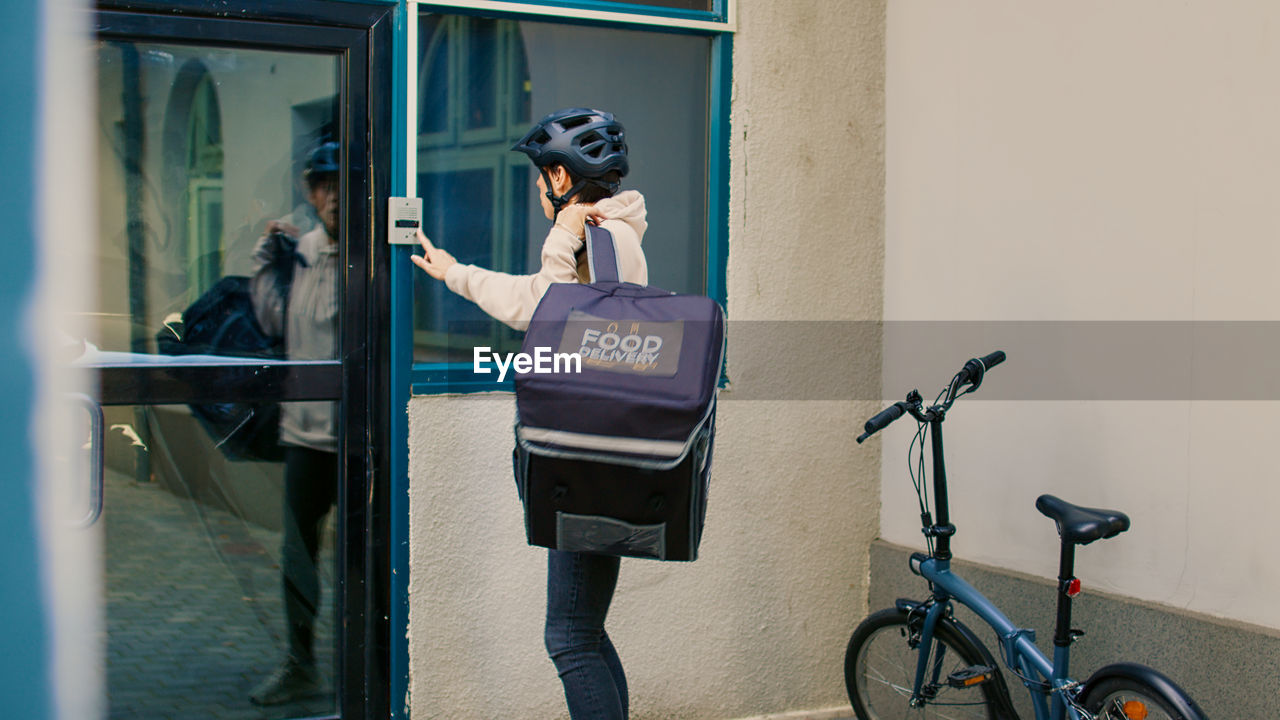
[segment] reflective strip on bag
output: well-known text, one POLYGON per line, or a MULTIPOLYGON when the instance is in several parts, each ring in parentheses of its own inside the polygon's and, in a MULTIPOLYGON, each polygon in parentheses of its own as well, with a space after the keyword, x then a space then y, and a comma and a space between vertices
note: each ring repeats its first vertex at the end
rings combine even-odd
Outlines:
POLYGON ((627 437, 605 436, 522 426, 517 429, 519 439, 529 442, 604 452, 624 453, 633 455, 668 458, 680 458, 688 446, 686 441, 660 440, 627 437))

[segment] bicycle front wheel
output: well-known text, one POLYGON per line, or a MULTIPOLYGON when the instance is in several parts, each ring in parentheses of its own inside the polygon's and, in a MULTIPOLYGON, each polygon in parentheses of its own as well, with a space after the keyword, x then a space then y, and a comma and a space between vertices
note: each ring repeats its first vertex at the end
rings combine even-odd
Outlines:
POLYGON ((945 620, 937 624, 931 648, 918 641, 923 619, 892 608, 874 613, 861 623, 851 636, 845 656, 845 677, 847 689, 854 710, 859 720, 883 720, 889 718, 906 718, 925 720, 998 720, 999 703, 993 684, 998 679, 963 688, 952 687, 946 680, 952 673, 983 664, 984 653, 945 620), (930 653, 927 675, 922 690, 923 701, 916 708, 910 705, 918 658, 921 651, 930 653))
POLYGON ((1097 720, 1130 720, 1137 718, 1148 720, 1197 720, 1199 716, 1186 714, 1177 708, 1195 705, 1186 698, 1169 697, 1168 691, 1137 678, 1125 677, 1106 678, 1087 690, 1081 701, 1082 706, 1095 716, 1097 720))

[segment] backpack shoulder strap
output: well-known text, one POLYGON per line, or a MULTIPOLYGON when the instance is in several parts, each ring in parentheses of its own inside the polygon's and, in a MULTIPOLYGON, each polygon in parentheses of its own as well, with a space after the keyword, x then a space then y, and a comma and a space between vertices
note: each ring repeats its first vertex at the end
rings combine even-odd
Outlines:
POLYGON ((614 239, 611 233, 604 228, 588 222, 585 227, 586 231, 586 244, 591 282, 621 282, 621 274, 614 239))

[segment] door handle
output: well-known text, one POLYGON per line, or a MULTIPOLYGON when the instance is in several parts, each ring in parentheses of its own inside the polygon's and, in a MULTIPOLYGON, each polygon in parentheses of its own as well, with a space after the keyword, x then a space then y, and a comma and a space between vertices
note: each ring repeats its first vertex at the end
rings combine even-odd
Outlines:
POLYGON ((90 455, 91 459, 89 509, 85 516, 73 525, 78 528, 87 528, 93 525, 100 517, 103 509, 104 495, 105 431, 104 415, 101 405, 93 398, 85 394, 73 393, 71 399, 83 405, 90 415, 90 455))

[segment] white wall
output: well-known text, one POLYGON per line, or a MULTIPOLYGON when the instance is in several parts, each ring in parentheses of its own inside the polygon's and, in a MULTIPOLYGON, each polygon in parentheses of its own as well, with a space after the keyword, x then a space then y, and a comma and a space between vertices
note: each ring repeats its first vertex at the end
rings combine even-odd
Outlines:
MULTIPOLYGON (((1280 100, 1274 89, 1280 61, 1280 6, 1267 0, 1032 3, 974 0, 963 3, 890 3, 887 32, 885 320, 1207 321, 1280 319, 1273 277, 1280 252, 1275 198, 1280 194, 1280 100)), ((1036 495, 1049 491, 1076 503, 1126 510, 1134 520, 1131 532, 1081 551, 1076 572, 1086 583, 1142 599, 1278 628, 1273 598, 1280 589, 1280 571, 1262 531, 1280 496, 1271 449, 1276 403, 1216 401, 1211 393, 1193 402, 1183 387, 1125 402, 1085 400, 1090 383, 1107 382, 1052 365, 1013 369, 1036 355, 1033 337, 1044 333, 1031 325, 982 325, 983 337, 944 346, 933 370, 886 384, 886 396, 898 400, 912 382, 934 392, 966 358, 1009 344, 1009 366, 992 373, 984 390, 998 390, 1002 370, 1066 384, 1041 391, 1053 401, 961 401, 946 426, 958 556, 1048 577, 1056 573, 1056 538, 1051 523, 1032 508, 1036 495)), ((894 427, 884 441, 882 536, 897 543, 920 545, 918 513, 903 462, 912 428, 894 427)), ((1181 360, 1126 347, 1120 359, 1137 367, 1181 360)), ((1231 357, 1232 347, 1209 347, 1191 340, 1171 343, 1172 351, 1231 357)), ((886 343, 885 366, 906 365, 912 342, 886 343)), ((1149 326, 1157 335, 1175 326, 1149 326)))
MULTIPOLYGON (((775 394, 773 400, 745 400, 769 395, 772 379, 788 367, 784 355, 746 321, 877 320, 881 311, 883 159, 883 4, 802 0, 783 3, 743 3, 735 45, 728 314, 730 390, 722 393, 707 525, 700 559, 690 565, 625 559, 608 629, 627 667, 634 718, 726 718, 845 705, 841 660, 849 633, 866 610, 869 544, 876 534, 877 452, 851 445, 856 426, 874 404, 846 399, 801 401, 775 394)), ((546 552, 526 547, 510 466, 512 404, 510 396, 414 398, 410 405, 410 631, 411 710, 414 718, 565 717, 560 684, 542 646, 546 552)))

